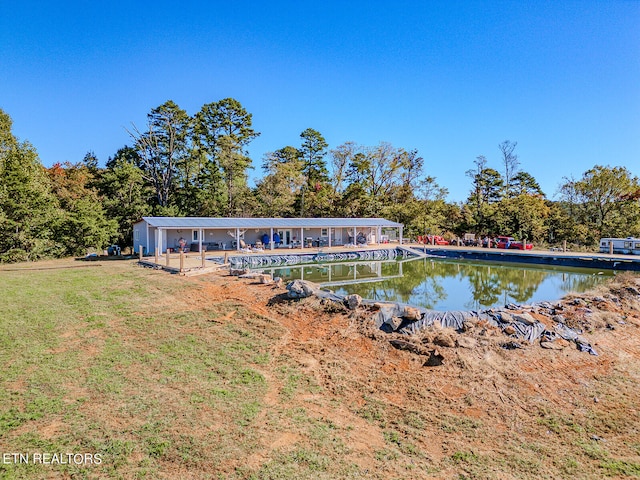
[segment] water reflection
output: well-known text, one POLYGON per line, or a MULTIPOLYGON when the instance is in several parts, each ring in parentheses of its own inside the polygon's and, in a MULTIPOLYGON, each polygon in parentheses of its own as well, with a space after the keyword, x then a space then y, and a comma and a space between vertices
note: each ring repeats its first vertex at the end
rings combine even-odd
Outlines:
POLYGON ((429 258, 398 261, 356 262, 329 264, 293 266, 282 268, 261 269, 286 280, 303 279, 329 286, 339 294, 357 293, 365 298, 387 301, 396 301, 438 310, 476 310, 516 303, 520 304, 556 300, 569 292, 584 292, 611 276, 612 272, 602 272, 586 269, 543 267, 518 264, 502 264, 487 262, 472 262, 429 258))

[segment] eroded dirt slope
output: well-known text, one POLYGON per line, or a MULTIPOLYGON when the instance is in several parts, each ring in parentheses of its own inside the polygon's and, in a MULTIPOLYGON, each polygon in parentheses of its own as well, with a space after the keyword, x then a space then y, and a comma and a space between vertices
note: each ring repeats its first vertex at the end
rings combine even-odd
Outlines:
POLYGON ((260 449, 247 461, 253 470, 266 469, 275 457, 310 442, 294 424, 273 421, 278 412, 300 408, 315 418, 334 426, 332 434, 346 446, 340 454, 372 478, 587 478, 640 476, 640 308, 639 280, 631 276, 622 276, 611 285, 587 295, 566 297, 561 306, 568 325, 581 330, 599 356, 580 352, 568 341, 557 349, 544 349, 538 343, 519 342, 524 348, 509 351, 502 346, 507 339, 503 332, 486 325, 477 325, 462 334, 435 327, 414 338, 386 334, 373 327, 366 311, 353 312, 334 304, 324 304, 316 299, 289 301, 282 299, 284 290, 229 276, 213 275, 203 278, 186 280, 203 285, 194 295, 195 302, 235 299, 252 311, 281 323, 285 332, 272 348, 269 364, 258 367, 270 384, 264 400, 268 410, 256 420, 260 436, 260 449), (425 366, 427 356, 392 347, 391 338, 404 338, 427 352, 437 350, 443 365, 425 366), (295 386, 276 371, 286 362, 296 362, 300 370, 295 386), (473 340, 460 342, 462 336, 473 340))

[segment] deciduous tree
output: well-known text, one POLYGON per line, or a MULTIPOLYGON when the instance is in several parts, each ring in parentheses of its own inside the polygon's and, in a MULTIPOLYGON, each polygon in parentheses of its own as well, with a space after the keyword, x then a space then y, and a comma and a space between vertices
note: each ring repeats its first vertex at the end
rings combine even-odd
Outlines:
POLYGON ((118 224, 118 237, 117 242, 121 247, 132 246, 133 224, 143 216, 151 214, 153 193, 149 185, 145 183, 141 169, 137 166, 139 162, 136 151, 129 147, 123 147, 111 158, 107 162, 106 168, 100 172, 99 179, 97 183, 100 196, 107 218, 115 220, 118 224))
POLYGON ((35 148, 27 142, 21 142, 13 135, 11 117, 0 108, 0 262, 9 262, 31 260, 60 255, 63 249, 56 241, 54 228, 63 214, 54 195, 52 194, 49 180, 40 162, 35 148))
POLYGON ((518 157, 514 152, 518 142, 513 142, 506 140, 497 146, 501 153, 501 160, 504 170, 504 195, 507 199, 514 195, 513 186, 513 179, 518 172, 520 163, 518 157))
POLYGON ((640 187, 638 178, 634 176, 624 167, 611 167, 597 165, 585 172, 580 180, 566 179, 560 190, 563 202, 575 218, 579 218, 580 222, 587 227, 583 241, 587 243, 592 243, 603 237, 628 236, 638 231, 638 220, 640 205, 630 195, 640 187))
POLYGON ((256 193, 258 201, 257 210, 260 215, 268 217, 295 216, 295 202, 304 184, 305 180, 300 152, 295 147, 287 146, 277 151, 266 154, 263 163, 264 177, 257 182, 256 193))
POLYGON ((64 254, 64 246, 55 238, 55 228, 63 218, 63 212, 58 206, 58 201, 51 191, 51 185, 34 148, 29 144, 20 142, 3 132, 6 138, 1 141, 3 147, 0 156, 0 261, 7 262, 33 260, 64 254))
POLYGON ((74 164, 68 162, 63 165, 57 164, 47 170, 52 186, 53 192, 57 197, 64 214, 55 227, 56 240, 63 245, 65 253, 69 255, 85 255, 89 249, 96 249, 101 250, 116 239, 118 226, 116 219, 107 218, 106 214, 96 189, 91 186, 94 181, 93 175, 87 166, 82 163, 74 164))
POLYGON ((548 228, 547 220, 550 214, 550 210, 545 200, 540 195, 533 195, 523 194, 515 197, 503 199, 500 203, 496 205, 495 214, 493 218, 495 232, 499 232, 504 235, 508 235, 513 236, 521 240, 524 239, 538 243, 541 241, 546 240, 548 228))

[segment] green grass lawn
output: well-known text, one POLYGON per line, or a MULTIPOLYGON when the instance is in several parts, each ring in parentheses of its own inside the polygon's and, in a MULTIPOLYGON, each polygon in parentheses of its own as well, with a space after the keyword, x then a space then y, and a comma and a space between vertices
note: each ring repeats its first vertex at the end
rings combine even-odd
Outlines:
MULTIPOLYGON (((68 260, 43 263, 41 269, 0 269, 0 479, 168 478, 223 479, 462 478, 640 478, 640 435, 638 431, 637 362, 616 363, 610 374, 577 381, 571 397, 572 409, 561 411, 542 396, 519 398, 511 383, 539 382, 512 370, 510 361, 540 352, 532 349, 518 353, 489 352, 491 356, 449 363, 447 369, 382 370, 366 367, 363 373, 352 373, 352 360, 339 346, 330 351, 333 334, 343 342, 351 332, 347 318, 324 338, 290 343, 286 352, 278 348, 289 332, 273 318, 293 313, 298 305, 275 307, 272 318, 255 313, 238 299, 206 296, 206 279, 189 279, 138 267, 135 262, 82 263, 68 260), (87 454, 101 462, 37 464, 10 461, 12 454, 87 454), (454 397, 443 392, 451 386, 453 390, 474 392, 454 397), (304 362, 308 356, 316 360, 314 375, 304 362), (486 364, 505 360, 500 373, 486 364), (593 402, 594 396, 618 407, 614 409, 593 402), (475 410, 488 412, 476 418, 464 412, 475 410)), ((573 351, 566 361, 599 362, 585 354, 573 351)), ((371 365, 381 365, 389 355, 374 351, 371 365)), ((409 358, 405 351, 392 357, 397 361, 409 358)), ((551 366, 557 357, 545 351, 551 366)))
POLYGON ((0 271, 4 294, 0 298, 0 364, 1 374, 0 405, 0 453, 100 453, 101 464, 69 465, 0 464, 1 478, 59 478, 63 474, 73 478, 180 478, 179 464, 202 473, 202 478, 217 478, 216 472, 228 470, 225 464, 235 464, 238 458, 248 457, 257 446, 257 435, 248 427, 262 410, 266 383, 260 368, 268 357, 269 343, 281 334, 279 325, 244 311, 242 306, 229 301, 195 308, 181 300, 192 286, 174 277, 136 267, 132 263, 76 268, 27 271, 0 271), (215 319, 233 310, 241 322, 219 323, 215 319))

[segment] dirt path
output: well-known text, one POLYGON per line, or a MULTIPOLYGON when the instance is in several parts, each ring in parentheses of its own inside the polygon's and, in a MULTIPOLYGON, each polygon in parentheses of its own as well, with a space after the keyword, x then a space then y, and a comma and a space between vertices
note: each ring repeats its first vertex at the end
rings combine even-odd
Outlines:
POLYGON ((501 332, 476 333, 477 347, 472 349, 429 344, 434 332, 419 340, 428 348, 437 348, 444 358, 442 367, 425 367, 425 357, 391 347, 388 336, 372 328, 361 316, 307 299, 299 302, 273 301, 283 290, 228 276, 214 275, 187 280, 203 286, 193 301, 235 300, 251 311, 278 322, 286 331, 272 349, 270 363, 257 367, 269 384, 264 400, 267 409, 256 420, 263 437, 260 448, 247 462, 254 468, 306 441, 299 429, 274 431, 269 422, 273 412, 303 408, 308 416, 333 424, 347 446, 344 453, 348 461, 382 475, 400 476, 406 473, 401 465, 414 465, 413 478, 448 478, 461 472, 480 478, 508 478, 497 475, 506 461, 510 471, 522 472, 519 478, 572 475, 576 478, 599 478, 604 460, 616 458, 636 466, 640 458, 640 395, 640 299, 637 281, 627 276, 623 283, 573 302, 575 298, 568 300, 565 315, 570 323, 581 326, 599 355, 595 357, 569 346, 559 351, 543 349, 538 343, 510 352, 498 346, 504 338, 501 332), (286 379, 276 374, 283 358, 296 363, 300 374, 314 388, 298 388, 288 394, 286 379), (537 464, 537 473, 531 474, 531 464, 537 464), (577 474, 583 467, 595 472, 577 474))

